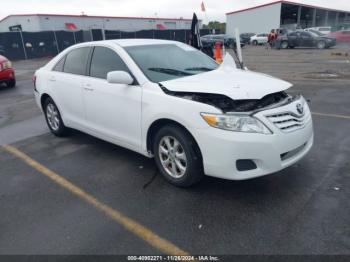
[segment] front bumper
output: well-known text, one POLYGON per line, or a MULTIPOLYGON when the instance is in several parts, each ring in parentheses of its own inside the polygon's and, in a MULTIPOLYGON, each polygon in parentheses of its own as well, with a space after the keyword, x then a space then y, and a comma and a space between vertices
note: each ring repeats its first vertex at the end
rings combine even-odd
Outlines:
POLYGON ((205 174, 211 176, 234 180, 241 180, 253 178, 277 172, 297 162, 307 154, 313 145, 313 126, 311 117, 311 113, 305 101, 303 98, 281 107, 259 112, 253 115, 263 122, 273 133, 272 135, 226 131, 211 127, 203 129, 195 129, 191 130, 201 150, 205 174), (304 122, 302 126, 296 127, 289 130, 285 130, 274 124, 268 117, 272 115, 276 115, 287 112, 291 112, 297 114, 295 106, 299 103, 305 103, 304 108, 304 122), (246 171, 239 171, 237 167, 237 160, 249 160, 255 162, 256 168, 246 171))

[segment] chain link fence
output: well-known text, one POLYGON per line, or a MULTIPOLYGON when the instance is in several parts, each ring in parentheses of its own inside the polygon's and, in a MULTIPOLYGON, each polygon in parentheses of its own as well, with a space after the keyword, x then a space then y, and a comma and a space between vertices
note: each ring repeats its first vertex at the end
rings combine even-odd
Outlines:
MULTIPOLYGON (((0 55, 3 55, 12 60, 31 59, 45 57, 53 57, 68 47, 77 43, 92 41, 98 41, 103 39, 103 31, 99 29, 93 29, 86 31, 54 31, 32 32, 20 32, 22 31, 0 33, 0 55)), ((128 39, 133 38, 156 39, 173 40, 185 43, 189 43, 190 35, 190 30, 146 30, 130 32, 111 30, 104 30, 106 40, 113 39, 128 39)), ((206 29, 201 30, 201 35, 211 34, 211 30, 206 29)))

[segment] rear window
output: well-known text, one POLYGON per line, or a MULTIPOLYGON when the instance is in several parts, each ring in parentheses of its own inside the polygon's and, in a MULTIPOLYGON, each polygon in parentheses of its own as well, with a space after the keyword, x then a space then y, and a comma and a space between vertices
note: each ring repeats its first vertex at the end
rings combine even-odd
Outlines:
POLYGON ((312 37, 312 34, 309 32, 302 32, 301 35, 303 37, 307 37, 308 38, 312 37))
POLYGON ((67 54, 66 59, 64 65, 64 72, 74 74, 81 75, 85 75, 87 62, 90 50, 90 47, 81 47, 83 48, 78 48, 73 50, 67 54))
POLYGON ((64 64, 66 56, 64 56, 64 57, 60 59, 58 63, 57 63, 53 69, 53 71, 62 72, 64 68, 64 64))

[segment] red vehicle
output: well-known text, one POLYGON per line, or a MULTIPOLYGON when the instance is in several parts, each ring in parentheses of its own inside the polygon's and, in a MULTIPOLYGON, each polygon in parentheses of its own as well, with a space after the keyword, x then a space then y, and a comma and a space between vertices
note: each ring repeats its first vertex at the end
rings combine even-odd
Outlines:
POLYGON ((0 55, 0 84, 5 83, 6 83, 8 87, 15 87, 16 83, 15 76, 14 68, 13 70, 12 63, 5 57, 0 55))
POLYGON ((328 35, 328 36, 335 37, 338 43, 339 42, 345 42, 350 43, 350 30, 342 30, 340 31, 333 32, 329 34, 328 35))

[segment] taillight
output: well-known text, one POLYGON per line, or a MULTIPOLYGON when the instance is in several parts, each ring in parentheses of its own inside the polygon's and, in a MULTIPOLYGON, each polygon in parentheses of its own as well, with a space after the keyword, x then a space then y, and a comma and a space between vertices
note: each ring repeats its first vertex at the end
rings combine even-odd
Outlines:
POLYGON ((35 92, 36 90, 36 79, 37 79, 36 75, 33 75, 32 79, 34 88, 35 92))

